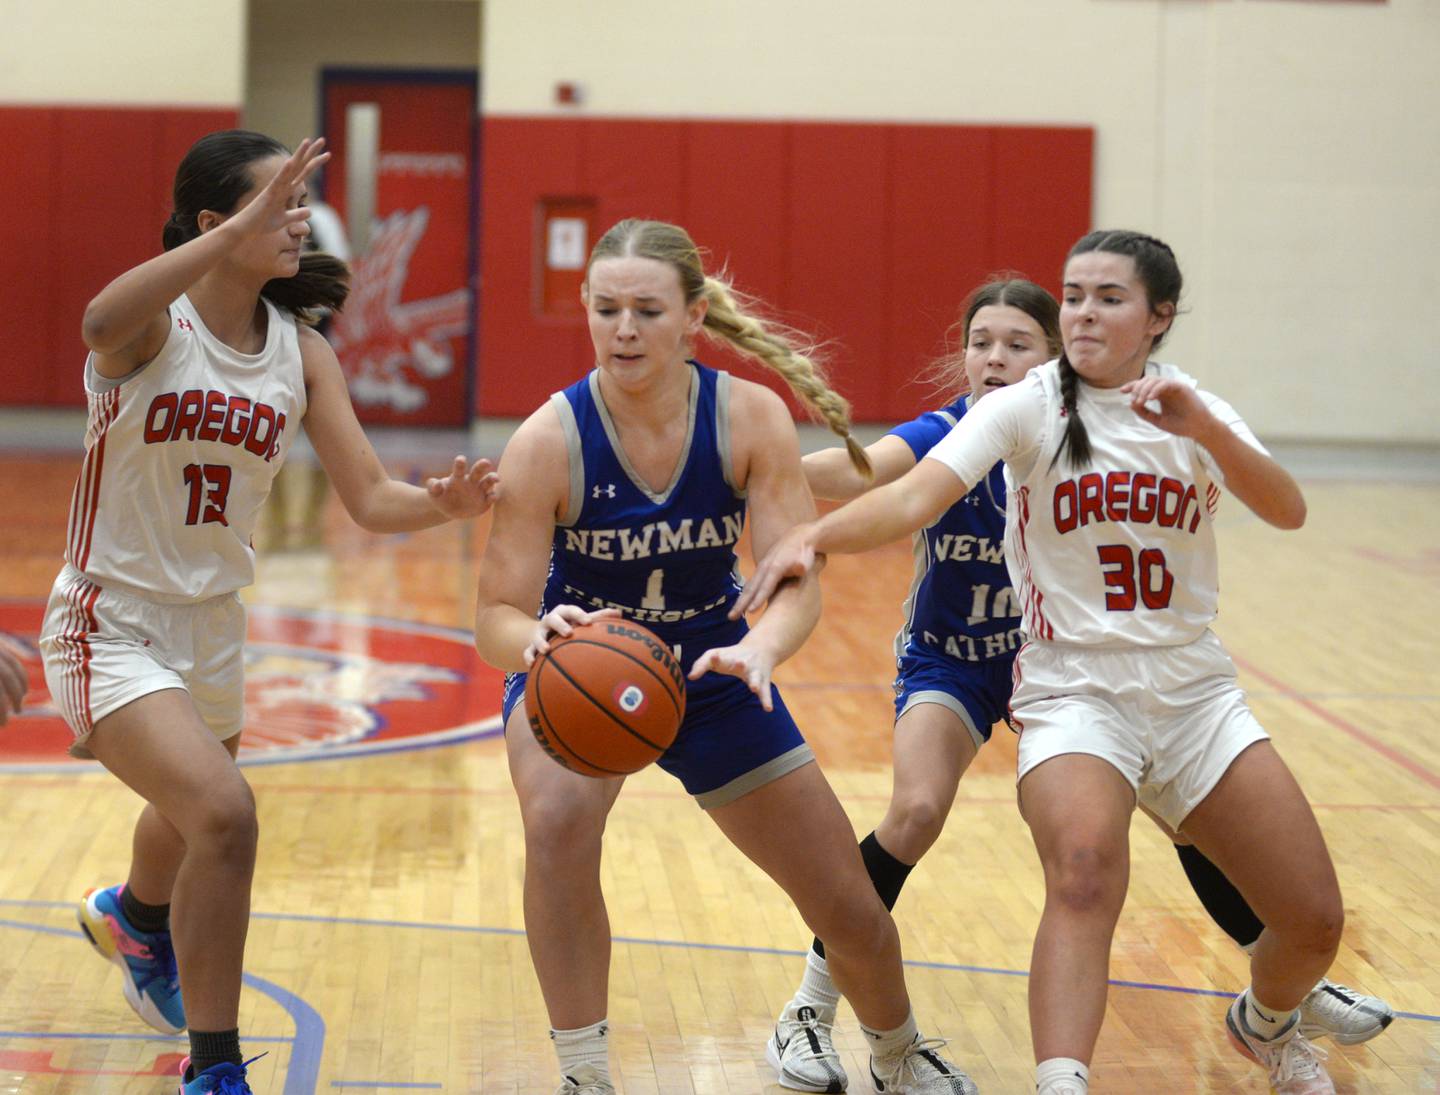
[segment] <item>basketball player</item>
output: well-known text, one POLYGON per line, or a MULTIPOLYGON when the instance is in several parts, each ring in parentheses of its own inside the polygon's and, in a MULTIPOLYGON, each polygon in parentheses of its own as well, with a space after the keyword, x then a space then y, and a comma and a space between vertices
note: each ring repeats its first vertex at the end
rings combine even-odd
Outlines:
MULTIPOLYGON (((1002 556, 1006 491, 1002 468, 996 464, 980 484, 914 536, 915 576, 904 608, 905 622, 896 639, 894 790, 885 818, 859 845, 868 872, 886 907, 892 909, 913 867, 939 837, 964 772, 1010 706, 1014 656, 1021 642, 1020 613, 1002 556)), ((1015 383, 1062 350, 1058 303, 1044 288, 1023 279, 994 279, 970 296, 960 322, 961 351, 939 361, 929 372, 944 390, 959 393, 949 406, 899 426, 866 449, 875 476, 866 482, 841 449, 808 454, 802 461, 811 489, 818 497, 848 499, 899 478, 927 454, 981 398, 1015 383)), ((842 1092, 849 1083, 831 1034, 839 995, 827 972, 823 942, 817 938, 808 952, 803 981, 780 1016, 766 1052, 783 1086, 813 1092, 842 1092)), ((1302 1028, 1309 1037, 1329 1036, 1346 1045, 1362 1042, 1381 1032, 1394 1016, 1386 1002, 1323 979, 1302 1004, 1302 1028)), ((1251 949, 1264 928, 1235 887, 1187 839, 1159 823, 1173 841, 1192 886, 1212 918, 1244 948, 1251 949)))
POLYGON ((420 488, 390 479, 358 426, 335 355, 305 322, 317 307, 338 308, 345 299, 347 270, 333 257, 300 254, 307 229, 306 180, 328 157, 320 141, 305 141, 292 154, 270 137, 227 130, 201 138, 179 164, 162 254, 119 276, 89 303, 83 322, 90 415, 84 464, 73 495, 65 562, 50 599, 40 642, 49 689, 75 736, 72 753, 94 757, 148 802, 135 829, 131 870, 126 885, 90 891, 79 910, 80 924, 96 949, 120 967, 126 999, 149 1025, 172 1034, 188 1027, 191 1053, 182 1070, 182 1093, 248 1093, 236 1022, 258 825, 253 796, 234 760, 242 729, 244 613, 235 591, 253 581, 251 527, 301 421, 346 508, 361 526, 372 531, 414 530, 482 513, 493 498, 497 481, 484 460, 471 467, 458 456, 449 475, 420 488))
POLYGON ((695 337, 707 333, 774 370, 864 459, 848 432, 848 406, 820 380, 792 335, 748 315, 725 282, 705 275, 695 245, 682 228, 658 222, 626 220, 602 236, 591 254, 582 291, 598 367, 537 410, 514 434, 501 461, 501 476, 526 488, 505 493, 496 507, 478 591, 476 637, 482 658, 510 672, 505 693, 506 743, 526 836, 525 919, 532 957, 548 1010, 565 1095, 612 1093, 606 1041, 610 930, 599 878, 602 831, 624 780, 586 778, 556 765, 529 732, 523 697, 525 671, 553 637, 605 615, 620 615, 650 627, 673 648, 689 675, 685 721, 659 764, 682 782, 732 843, 777 881, 827 945, 832 972, 854 1006, 868 1039, 876 1089, 887 1093, 975 1092, 975 1085, 918 1033, 906 993, 895 926, 866 877, 848 820, 771 682, 772 669, 792 652, 819 614, 818 583, 810 578, 786 585, 752 630, 725 615, 739 593, 734 546, 748 509, 758 551, 815 509, 800 466, 797 434, 785 404, 768 389, 687 360, 695 337))
POLYGON ((1268 456, 1234 410, 1175 368, 1148 360, 1175 317, 1182 279, 1172 251, 1154 238, 1131 232, 1094 232, 1075 244, 1065 268, 1061 357, 979 404, 907 474, 822 518, 785 533, 731 612, 762 603, 779 580, 808 575, 820 553, 864 551, 930 524, 1003 459, 1008 490, 1006 552, 1029 640, 1017 656, 1012 713, 1019 730, 1019 796, 1045 872, 1047 897, 1031 963, 1030 1010, 1039 1095, 1074 1095, 1088 1089, 1088 1065, 1104 1014, 1110 942, 1128 882, 1128 818, 1138 802, 1193 841, 1235 884, 1265 926, 1252 954, 1252 982, 1227 1011, 1226 1028, 1238 1050, 1265 1066, 1277 1095, 1317 1095, 1335 1090, 1302 1026, 1299 1006, 1334 959, 1344 918, 1338 884, 1318 825, 1299 787, 1246 706, 1230 661, 1208 626, 1216 613, 1217 565, 1212 519, 1222 484, 1270 525, 1294 529, 1304 522, 1305 502, 1294 480, 1268 456))

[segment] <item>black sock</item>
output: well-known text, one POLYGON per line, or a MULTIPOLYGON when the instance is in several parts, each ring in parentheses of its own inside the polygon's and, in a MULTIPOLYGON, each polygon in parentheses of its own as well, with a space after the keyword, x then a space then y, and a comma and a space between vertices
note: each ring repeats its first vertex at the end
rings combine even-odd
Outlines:
POLYGON ((169 920, 170 904, 148 905, 135 899, 128 885, 121 890, 120 897, 121 910, 126 920, 139 931, 150 934, 169 931, 169 920))
POLYGON ((1258 940, 1264 926, 1239 892, 1222 872, 1193 845, 1176 845, 1176 851, 1192 887, 1212 920, 1242 947, 1248 947, 1258 940))
POLYGON ((210 1067, 222 1063, 243 1064, 243 1059, 241 1055, 237 1028, 219 1032, 189 1031, 191 1067, 187 1082, 210 1067))
MULTIPOLYGON (((892 910, 913 866, 904 863, 893 856, 880 845, 875 833, 871 832, 860 842, 860 850, 871 881, 888 910, 892 910)), ((824 944, 816 937, 812 943, 812 948, 821 958, 825 957, 824 944)))

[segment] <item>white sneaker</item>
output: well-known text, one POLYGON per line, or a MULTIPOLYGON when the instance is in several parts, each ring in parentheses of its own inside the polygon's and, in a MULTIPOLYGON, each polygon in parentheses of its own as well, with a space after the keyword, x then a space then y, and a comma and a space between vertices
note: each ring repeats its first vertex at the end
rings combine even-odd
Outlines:
POLYGON ((570 1074, 564 1076, 562 1083, 554 1095, 615 1095, 615 1088, 609 1080, 602 1077, 592 1066, 584 1065, 576 1069, 570 1074))
POLYGON ((833 1094, 845 1092, 849 1080, 831 1040, 835 1015, 833 1009, 819 1010, 811 1006, 790 1004, 781 1012, 773 1035, 766 1045, 766 1060, 776 1069, 779 1084, 783 1087, 801 1091, 833 1094))
POLYGON ((937 1051, 946 1044, 944 1039, 924 1039, 918 1036, 897 1058, 881 1062, 872 1055, 870 1065, 871 1078, 874 1091, 883 1095, 978 1095, 978 1088, 970 1077, 951 1062, 940 1056, 937 1051))
POLYGON ((1365 1042, 1385 1030, 1394 1018, 1394 1011, 1385 1001, 1322 978, 1301 1004, 1301 1033, 1311 1040, 1328 1036, 1341 1045, 1353 1045, 1365 1042))
POLYGON ((1246 993, 1242 992, 1231 1005, 1226 1017, 1227 1033, 1237 1050, 1267 1070, 1273 1095, 1335 1095, 1335 1088, 1322 1063, 1327 1055, 1308 1041, 1300 1031, 1298 1022, 1290 1028, 1292 1032, 1271 1042, 1261 1039, 1249 1026, 1244 1017, 1243 1010, 1246 993))

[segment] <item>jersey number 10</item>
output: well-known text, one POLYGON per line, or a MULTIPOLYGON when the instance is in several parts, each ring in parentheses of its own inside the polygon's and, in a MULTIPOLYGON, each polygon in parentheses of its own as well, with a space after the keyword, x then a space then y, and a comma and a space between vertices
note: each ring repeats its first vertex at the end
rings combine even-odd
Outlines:
POLYGON ((1164 552, 1156 548, 1142 549, 1137 557, 1130 546, 1122 544, 1098 546, 1097 551, 1106 587, 1106 608, 1110 611, 1134 611, 1138 602, 1150 609, 1164 609, 1170 604, 1174 583, 1173 575, 1167 570, 1164 552))

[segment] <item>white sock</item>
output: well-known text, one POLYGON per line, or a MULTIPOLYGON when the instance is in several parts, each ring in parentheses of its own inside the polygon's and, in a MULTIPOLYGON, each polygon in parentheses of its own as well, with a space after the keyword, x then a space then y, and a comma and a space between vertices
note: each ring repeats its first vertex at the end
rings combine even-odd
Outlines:
POLYGON ((898 1028, 887 1031, 876 1031, 861 1023, 861 1029, 869 1044, 876 1072, 884 1078, 895 1071, 903 1052, 920 1037, 912 1011, 898 1028))
POLYGON ((827 961, 812 949, 807 951, 806 965, 802 981, 791 1002, 791 1007, 812 1006, 824 1021, 832 1021, 840 998, 840 994, 829 974, 827 961))
POLYGON ((1088 1067, 1078 1059, 1064 1058, 1051 1058, 1039 1063, 1036 1068, 1037 1088, 1037 1095, 1081 1095, 1088 1092, 1088 1067))
POLYGON ((579 1066, 588 1065, 595 1069, 601 1079, 610 1080, 608 1065, 608 1020, 603 1019, 588 1026, 571 1030, 561 1030, 551 1029, 550 1035, 554 1043, 562 1075, 570 1076, 579 1066))
POLYGON ((1298 1010, 1292 1011, 1271 1008, 1254 1000, 1253 989, 1247 989, 1244 995, 1243 1017, 1246 1024, 1252 1032, 1265 1041, 1272 1041, 1289 1032, 1298 1019, 1298 1010))

